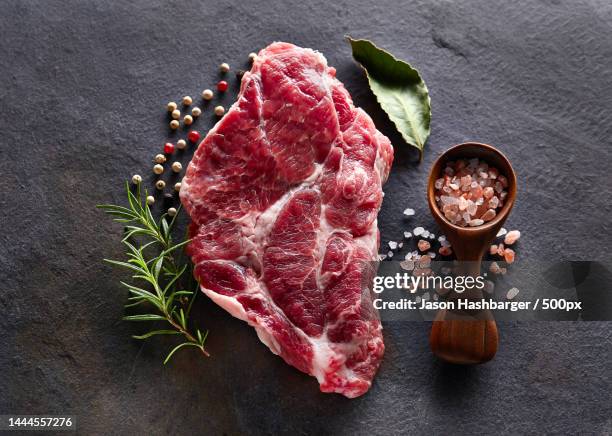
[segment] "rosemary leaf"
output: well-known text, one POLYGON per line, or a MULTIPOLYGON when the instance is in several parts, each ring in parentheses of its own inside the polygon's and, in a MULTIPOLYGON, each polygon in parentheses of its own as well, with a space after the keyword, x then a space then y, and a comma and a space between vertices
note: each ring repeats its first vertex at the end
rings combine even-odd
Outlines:
POLYGON ((196 343, 190 342, 185 342, 180 344, 170 351, 163 363, 165 365, 170 360, 174 353, 180 349, 181 348, 188 346, 192 346, 200 348, 200 347, 201 346, 196 343))
POLYGON ((139 314, 137 315, 131 315, 123 317, 124 320, 135 321, 150 321, 165 320, 165 317, 155 314, 139 314))
MULTIPOLYGON (((181 207, 169 222, 165 213, 156 221, 148 205, 142 195, 139 184, 133 193, 126 182, 127 203, 129 207, 109 204, 96 206, 114 218, 115 221, 125 224, 123 237, 121 241, 126 248, 127 261, 104 259, 108 263, 124 268, 132 272, 132 279, 142 284, 120 282, 129 292, 127 308, 145 304, 156 312, 126 315, 123 319, 129 321, 154 322, 165 322, 172 328, 153 330, 141 335, 133 335, 135 339, 145 340, 157 335, 182 335, 185 341, 171 349, 164 361, 165 365, 179 349, 185 347, 196 347, 206 356, 210 356, 203 346, 209 333, 207 329, 203 334, 188 318, 198 292, 199 283, 195 282, 194 291, 184 289, 192 284, 185 285, 181 283, 186 275, 190 284, 193 279, 190 263, 181 262, 181 249, 191 241, 187 238, 175 244, 172 239, 172 230, 181 207), (190 274, 184 274, 189 269, 190 274)), ((148 195, 145 190, 144 197, 148 195)))
POLYGON ((132 337, 136 339, 146 339, 151 337, 155 335, 174 335, 179 334, 181 333, 175 330, 155 330, 142 335, 133 335, 132 337))

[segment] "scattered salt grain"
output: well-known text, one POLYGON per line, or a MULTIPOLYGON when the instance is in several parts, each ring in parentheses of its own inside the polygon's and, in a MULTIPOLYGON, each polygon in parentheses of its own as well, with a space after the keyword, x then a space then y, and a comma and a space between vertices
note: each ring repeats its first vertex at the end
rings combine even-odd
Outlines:
POLYGON ((501 271, 501 269, 497 263, 498 262, 493 262, 490 264, 489 271, 494 274, 499 274, 501 271))
POLYGON ((421 257, 418 261, 418 266, 421 268, 426 268, 430 266, 431 262, 431 257, 429 256, 421 256, 421 257))
POLYGON ((451 248, 444 246, 442 246, 438 251, 440 255, 445 256, 449 256, 453 253, 452 252, 451 248))
POLYGON ((426 230, 420 235, 424 238, 428 238, 430 234, 430 232, 426 230))
POLYGON ((422 239, 418 241, 418 249, 422 252, 424 252, 430 249, 431 248, 431 244, 427 241, 422 239))
POLYGON ((411 216, 415 215, 415 213, 414 209, 408 208, 404 210, 403 214, 407 216, 411 216))
POLYGON ((388 259, 389 258, 392 258, 394 254, 393 251, 389 251, 387 254, 388 259))
POLYGON ((506 263, 510 264, 514 262, 515 260, 515 254, 514 250, 510 249, 511 248, 506 248, 503 255, 506 262, 506 263))
POLYGON ((507 292, 506 297, 508 300, 512 300, 513 299, 518 295, 520 291, 515 287, 513 287, 507 292))
POLYGON ((399 242, 397 245, 397 248, 400 249, 403 247, 403 242, 399 242))
POLYGON ((401 262, 400 263, 400 267, 405 270, 408 271, 412 271, 414 268, 414 261, 410 260, 405 260, 401 262))
POLYGON ((506 233, 507 235, 507 231, 506 229, 502 227, 498 232, 496 236, 496 237, 500 237, 505 235, 506 233))
POLYGON ((420 235, 424 232, 424 228, 422 227, 417 227, 413 229, 413 233, 415 236, 419 236, 420 235))
POLYGON ((432 270, 429 268, 415 268, 414 272, 413 273, 414 276, 427 276, 432 274, 432 270))
POLYGON ((387 256, 384 254, 379 254, 378 257, 379 260, 381 261, 385 260, 387 256))
POLYGON ((504 254, 505 248, 503 243, 500 243, 497 247, 497 253, 499 256, 503 256, 504 254))
POLYGON ((390 249, 393 250, 397 249, 398 245, 399 244, 395 241, 389 241, 388 244, 390 249))
POLYGON ((511 245, 515 243, 520 237, 521 235, 520 231, 516 230, 512 230, 505 235, 504 241, 507 245, 511 245))
POLYGON ((405 231, 404 234, 404 238, 408 239, 412 237, 412 233, 408 231, 405 231))
POLYGON ((492 244, 490 247, 490 255, 495 255, 497 254, 498 246, 496 244, 492 244))

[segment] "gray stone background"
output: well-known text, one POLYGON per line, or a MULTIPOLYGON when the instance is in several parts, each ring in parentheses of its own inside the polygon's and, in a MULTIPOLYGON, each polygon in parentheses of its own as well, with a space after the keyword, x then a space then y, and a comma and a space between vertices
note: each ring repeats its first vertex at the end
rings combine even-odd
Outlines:
MULTIPOLYGON (((184 350, 165 368, 160 363, 171 342, 158 339, 143 344, 129 338, 146 327, 121 322, 126 293, 117 283, 126 275, 100 262, 103 257, 121 257, 120 227, 93 208, 98 202, 123 202, 122 182, 136 172, 150 177, 151 158, 170 137, 164 105, 186 94, 195 96, 218 80, 217 64, 224 61, 245 68, 247 54, 279 39, 321 50, 354 97, 395 145, 396 157, 380 218, 383 244, 420 224, 437 231, 425 203, 426 174, 434 158, 449 146, 470 139, 497 145, 512 161, 519 175, 519 198, 507 225, 523 232, 517 251, 521 261, 552 258, 609 260, 611 244, 612 6, 609 0, 471 1, 243 1, 1 1, 0 6, 0 141, 3 155, 0 164, 0 265, 0 413, 66 413, 78 415, 81 434, 382 434, 529 433, 612 434, 610 323, 518 323, 501 325, 501 346, 495 361, 481 367, 452 367, 433 359, 428 347, 428 323, 386 323, 386 358, 369 394, 354 400, 319 393, 316 381, 283 363, 260 344, 253 330, 201 298, 194 314, 209 331, 210 360, 184 350), (430 90, 433 109, 432 132, 422 164, 401 141, 377 105, 343 38, 345 34, 370 39, 420 69, 430 90), (416 218, 402 218, 404 207, 416 208, 416 218)), ((214 119, 209 108, 195 126, 205 132, 214 119)), ((234 80, 222 103, 230 105, 238 85, 234 80)))

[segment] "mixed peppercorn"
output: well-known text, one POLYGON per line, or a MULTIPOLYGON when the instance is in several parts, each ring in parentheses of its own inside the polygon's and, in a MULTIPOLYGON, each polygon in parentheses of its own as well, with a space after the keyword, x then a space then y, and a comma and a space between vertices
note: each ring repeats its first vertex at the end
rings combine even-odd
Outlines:
MULTIPOLYGON (((195 106, 191 107, 194 103, 193 98, 189 95, 184 95, 180 101, 182 108, 174 101, 167 102, 166 109, 170 117, 169 126, 171 130, 177 130, 181 125, 186 126, 191 126, 203 111, 201 107, 195 106)), ((164 165, 170 158, 174 154, 176 149, 183 150, 187 147, 188 142, 192 144, 197 144, 201 138, 201 134, 196 130, 190 130, 187 134, 185 139, 178 139, 175 144, 171 142, 166 142, 162 149, 163 153, 158 153, 154 158, 154 164, 152 168, 153 173, 157 176, 163 175, 165 169, 164 165)), ((219 93, 225 93, 229 88, 229 83, 225 80, 219 80, 216 84, 216 88, 219 93)), ((210 89, 204 89, 201 94, 202 99, 207 102, 212 100, 216 94, 210 89)), ((182 163, 176 160, 171 163, 170 167, 173 173, 180 174, 183 169, 182 163)), ((216 105, 213 110, 214 115, 221 118, 225 113, 225 108, 221 105, 216 105)), ((159 192, 163 192, 166 187, 166 181, 159 179, 155 181, 155 187, 159 192)), ((230 72, 230 65, 224 62, 219 65, 219 72, 224 75, 230 72)), ((134 174, 131 180, 133 184, 138 184, 142 183, 143 178, 138 174, 134 174)), ((148 205, 153 205, 157 199, 152 195, 148 195, 146 201, 148 205)), ((168 216, 176 216, 177 210, 174 206, 167 209, 168 216)), ((181 188, 181 183, 180 181, 173 184, 174 192, 179 192, 181 188)), ((250 62, 254 61, 257 55, 251 52, 248 57, 250 62)), ((164 194, 165 197, 173 198, 171 194, 164 194)))

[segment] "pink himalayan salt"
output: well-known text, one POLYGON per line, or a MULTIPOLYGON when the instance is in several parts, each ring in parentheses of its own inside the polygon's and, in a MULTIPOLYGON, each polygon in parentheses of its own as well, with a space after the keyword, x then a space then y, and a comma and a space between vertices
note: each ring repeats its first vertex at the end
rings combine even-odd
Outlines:
POLYGON ((467 203, 467 207, 466 209, 468 213, 472 216, 473 216, 476 214, 478 207, 472 200, 468 200, 467 203))
POLYGON ((507 245, 511 245, 515 243, 520 237, 521 236, 520 231, 516 230, 512 230, 505 235, 504 241, 507 245))
POLYGON ((489 271, 494 274, 498 274, 501 273, 501 269, 497 263, 498 262, 493 262, 490 264, 489 271))
POLYGON ((510 249, 511 248, 506 248, 503 255, 506 262, 506 263, 510 264, 514 262, 515 258, 515 254, 514 250, 510 249))
POLYGON ((471 188, 469 196, 471 198, 470 199, 474 200, 475 199, 481 198, 483 195, 483 188, 479 185, 476 186, 471 188))
POLYGON ((429 268, 415 268, 413 272, 413 276, 427 276, 432 274, 432 270, 429 268))
POLYGON ((488 209, 481 217, 482 220, 486 222, 491 220, 492 219, 496 216, 496 213, 494 209, 488 209))
POLYGON ((428 241, 421 239, 418 243, 418 249, 422 252, 424 252, 430 249, 431 245, 428 241))
MULTIPOLYGON (((503 242, 498 245, 494 244, 490 247, 489 253, 493 256, 497 255, 504 258, 505 262, 509 264, 514 263, 516 254, 511 248, 505 248, 503 242)), ((502 270, 502 274, 504 273, 502 270)))
POLYGON ((499 174, 499 170, 478 159, 473 159, 462 159, 447 162, 441 177, 434 182, 436 203, 446 218, 453 224, 461 226, 478 226, 493 219, 497 214, 497 210, 503 206, 503 201, 507 196, 505 189, 508 185, 507 177, 499 174))
POLYGON ((431 262, 431 257, 427 255, 423 255, 418 261, 418 266, 421 268, 425 268, 430 266, 431 262))
POLYGON ((409 260, 405 260, 401 262, 400 263, 400 267, 405 270, 408 271, 412 271, 414 268, 414 261, 409 260))
POLYGON ((448 256, 452 255, 452 250, 450 247, 446 246, 442 246, 438 251, 440 255, 444 256, 448 256))

